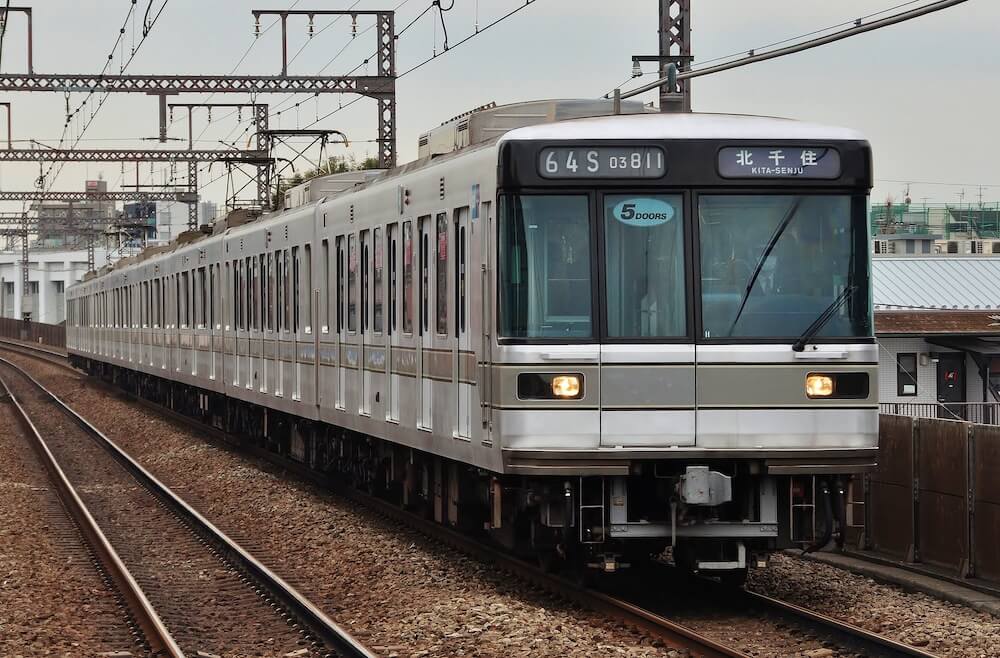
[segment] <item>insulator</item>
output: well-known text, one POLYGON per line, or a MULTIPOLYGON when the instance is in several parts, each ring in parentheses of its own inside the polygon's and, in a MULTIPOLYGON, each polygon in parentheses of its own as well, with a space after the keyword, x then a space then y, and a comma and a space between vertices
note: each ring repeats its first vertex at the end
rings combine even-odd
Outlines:
POLYGON ((357 33, 357 16, 356 14, 352 14, 352 39, 356 37, 357 33))
POLYGON ((174 120, 174 108, 172 107, 170 108, 169 109, 169 119, 172 124, 174 120))
POLYGON ((260 36, 260 17, 256 15, 255 20, 254 33, 254 37, 256 38, 260 36))
POLYGON ((242 108, 238 106, 237 111, 238 122, 242 122, 242 108))
POLYGON ((210 124, 212 120, 212 110, 210 106, 207 111, 207 119, 210 124))
POLYGON ((314 36, 314 15, 310 14, 308 24, 308 33, 310 39, 314 36))

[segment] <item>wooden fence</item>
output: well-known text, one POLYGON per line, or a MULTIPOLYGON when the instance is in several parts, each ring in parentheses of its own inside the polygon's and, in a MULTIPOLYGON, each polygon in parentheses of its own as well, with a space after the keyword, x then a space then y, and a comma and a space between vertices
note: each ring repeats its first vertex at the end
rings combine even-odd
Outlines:
POLYGON ((1000 584, 1000 427, 948 420, 882 415, 880 421, 879 467, 870 477, 866 534, 871 548, 897 560, 928 565, 960 578, 977 578, 1000 584))
POLYGON ((40 323, 8 318, 0 318, 0 337, 61 348, 65 348, 65 326, 40 323))

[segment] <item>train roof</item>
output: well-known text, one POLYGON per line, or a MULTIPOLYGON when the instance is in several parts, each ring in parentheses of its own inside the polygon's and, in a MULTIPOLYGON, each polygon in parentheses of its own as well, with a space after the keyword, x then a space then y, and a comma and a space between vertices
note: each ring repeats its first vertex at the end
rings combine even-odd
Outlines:
POLYGON ((865 137, 856 130, 783 118, 747 115, 699 113, 645 113, 572 119, 517 128, 503 135, 499 141, 603 139, 611 140, 672 139, 792 140, 847 141, 864 141, 865 137))

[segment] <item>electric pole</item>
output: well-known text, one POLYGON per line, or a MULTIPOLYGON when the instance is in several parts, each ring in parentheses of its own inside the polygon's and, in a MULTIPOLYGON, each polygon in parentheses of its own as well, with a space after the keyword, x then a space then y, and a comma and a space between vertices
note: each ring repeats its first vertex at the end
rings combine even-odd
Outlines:
MULTIPOLYGON (((675 65, 679 74, 689 70, 692 59, 691 52, 691 34, 690 11, 691 0, 660 0, 659 31, 660 54, 659 61, 659 76, 664 79, 668 77, 670 64, 675 65)), ((692 112, 690 81, 686 79, 679 79, 672 90, 669 84, 660 86, 660 102, 661 112, 692 112)))

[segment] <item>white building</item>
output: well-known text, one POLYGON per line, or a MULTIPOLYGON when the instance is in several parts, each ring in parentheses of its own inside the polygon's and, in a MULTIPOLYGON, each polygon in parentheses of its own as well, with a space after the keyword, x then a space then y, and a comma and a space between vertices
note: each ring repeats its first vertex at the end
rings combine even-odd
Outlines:
POLYGON ((985 256, 901 257, 875 258, 873 266, 874 300, 877 337, 880 345, 879 390, 883 411, 921 416, 960 417, 976 421, 997 422, 1000 398, 1000 258, 985 256))
MULTIPOLYGON (((63 251, 59 250, 31 250, 29 254, 29 280, 27 294, 23 291, 21 257, 19 252, 0 253, 0 317, 23 319, 27 312, 33 321, 51 324, 59 324, 65 320, 65 305, 64 294, 67 287, 81 280, 88 269, 86 250, 63 251)), ((95 262, 101 266, 106 262, 107 254, 104 248, 95 248, 95 262)))

